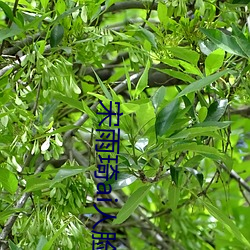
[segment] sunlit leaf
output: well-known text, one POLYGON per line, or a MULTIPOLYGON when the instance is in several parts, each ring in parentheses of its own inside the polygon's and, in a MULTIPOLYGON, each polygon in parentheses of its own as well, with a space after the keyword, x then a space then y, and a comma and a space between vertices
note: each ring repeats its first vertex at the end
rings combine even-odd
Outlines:
POLYGON ((206 75, 210 75, 220 69, 223 64, 225 53, 222 49, 218 49, 209 54, 205 61, 205 69, 206 75))
POLYGON ((151 187, 150 185, 145 185, 139 188, 132 194, 130 196, 123 207, 121 209, 117 215, 117 217, 113 222, 112 224, 120 224, 126 220, 134 211, 139 205, 143 199, 147 194, 149 191, 151 187))
POLYGON ((169 206, 173 211, 176 210, 180 196, 180 189, 172 182, 169 187, 168 192, 168 202, 169 206))
POLYGON ((43 190, 50 187, 52 181, 45 178, 39 177, 39 178, 35 176, 31 176, 26 178, 26 187, 24 191, 26 192, 35 191, 43 190))
POLYGON ((195 51, 188 49, 180 47, 173 47, 168 49, 171 53, 172 52, 175 57, 179 58, 191 63, 192 65, 196 66, 198 62, 200 55, 195 51))
POLYGON ((157 10, 158 16, 158 17, 161 23, 166 24, 168 19, 167 13, 168 11, 167 12, 167 7, 165 3, 161 2, 160 3, 159 1, 157 10))
POLYGON ((3 168, 0 168, 0 182, 5 189, 12 194, 14 194, 16 191, 18 187, 18 181, 16 177, 12 172, 7 169, 3 168))

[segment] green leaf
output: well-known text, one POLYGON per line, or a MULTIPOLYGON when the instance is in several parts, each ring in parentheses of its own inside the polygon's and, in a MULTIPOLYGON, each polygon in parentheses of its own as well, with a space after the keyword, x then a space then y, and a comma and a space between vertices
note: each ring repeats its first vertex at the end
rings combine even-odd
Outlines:
POLYGON ((232 23, 232 35, 235 37, 241 38, 242 40, 246 40, 248 43, 248 39, 247 41, 246 37, 242 32, 236 25, 237 24, 232 23))
POLYGON ((82 168, 78 166, 75 167, 71 166, 67 166, 67 165, 65 166, 59 170, 55 177, 54 178, 51 183, 51 186, 55 184, 56 183, 60 182, 66 178, 70 177, 71 176, 78 175, 76 174, 82 173, 88 170, 88 168, 82 168))
POLYGON ((21 212, 25 212, 24 211, 23 207, 22 209, 18 208, 20 209, 15 209, 7 207, 5 211, 0 212, 0 222, 3 223, 4 223, 6 219, 8 219, 9 216, 15 213, 21 212))
POLYGON ((104 102, 107 102, 108 100, 106 97, 100 94, 98 94, 91 92, 87 92, 87 94, 94 96, 98 99, 104 102))
POLYGON ((59 24, 55 26, 54 27, 51 32, 50 41, 50 43, 51 47, 55 47, 60 43, 63 38, 64 32, 64 27, 60 24, 59 24))
POLYGON ((58 108, 59 102, 55 100, 52 100, 51 103, 50 103, 46 105, 45 103, 44 108, 42 114, 42 124, 46 124, 50 119, 53 115, 56 109, 58 108))
POLYGON ((204 181, 204 177, 202 173, 193 168, 186 167, 185 169, 193 175, 195 176, 199 183, 202 188, 202 186, 204 181))
POLYGON ((196 152, 215 161, 222 161, 230 168, 232 167, 232 163, 233 163, 231 158, 225 154, 219 152, 216 148, 205 145, 198 145, 194 142, 190 143, 175 144, 171 149, 171 153, 178 152, 185 150, 196 152))
MULTIPOLYGON (((30 30, 31 29, 37 29, 37 28, 45 18, 50 16, 52 12, 48 11, 50 12, 47 12, 43 15, 42 16, 38 15, 40 16, 35 16, 35 18, 28 15, 30 17, 31 17, 31 19, 32 21, 25 26, 24 29, 26 31, 30 30)), ((27 17, 27 14, 26 15, 27 17)))
POLYGON ((218 46, 208 39, 207 39, 203 41, 200 40, 199 43, 198 41, 200 49, 203 54, 208 55, 213 51, 217 49, 218 47, 218 46))
POLYGON ((179 107, 179 103, 178 99, 174 99, 173 101, 160 111, 156 117, 155 127, 156 135, 157 136, 161 136, 165 134, 169 129, 174 122, 178 113, 179 107))
POLYGON ((171 178, 175 185, 178 186, 179 174, 179 172, 182 170, 179 168, 175 168, 177 167, 170 166, 170 172, 171 178))
POLYGON ((187 129, 186 129, 176 134, 171 136, 170 139, 188 139, 193 138, 195 137, 204 135, 205 136, 207 132, 214 131, 220 128, 216 127, 192 127, 187 129))
POLYGON ((221 66, 223 65, 225 53, 224 50, 220 49, 218 49, 209 54, 205 61, 205 72, 207 76, 210 75, 220 69, 221 66))
POLYGON ((155 39, 155 35, 153 33, 146 29, 141 27, 140 25, 139 28, 140 30, 136 32, 136 34, 140 34, 140 35, 144 41, 146 40, 150 42, 151 46, 154 48, 158 47, 157 46, 155 39))
POLYGON ((23 250, 20 248, 16 245, 10 240, 8 241, 10 249, 11 250, 23 250))
POLYGON ((147 194, 149 191, 151 187, 151 185, 145 185, 139 188, 131 195, 130 196, 125 204, 121 209, 117 215, 117 218, 111 223, 114 224, 120 224, 124 222, 134 211, 139 205, 143 199, 147 194))
MULTIPOLYGON (((250 57, 250 43, 249 41, 239 28, 234 24, 232 24, 232 34, 236 39, 236 40, 240 47, 247 56, 250 57)), ((243 72, 242 73, 243 75, 243 72)))
POLYGON ((0 31, 0 41, 2 41, 7 38, 14 36, 16 36, 23 32, 24 30, 19 28, 19 27, 15 25, 10 28, 4 29, 2 29, 0 31))
POLYGON ((50 136, 51 135, 59 134, 64 132, 68 132, 66 131, 73 129, 80 128, 79 126, 71 125, 66 125, 68 126, 64 126, 60 128, 53 130, 53 132, 45 133, 32 138, 32 141, 46 137, 50 136))
POLYGON ((187 74, 182 72, 171 69, 163 69, 155 68, 156 70, 166 74, 173 77, 181 80, 184 81, 191 83, 191 82, 195 81, 195 79, 187 74))
POLYGON ((209 106, 209 104, 208 104, 206 99, 205 98, 203 94, 202 95, 200 91, 198 91, 197 94, 198 99, 200 103, 200 105, 208 108, 209 106))
POLYGON ((7 4, 2 1, 0 1, 0 8, 2 8, 6 16, 12 21, 14 21, 14 17, 13 13, 11 9, 7 4))
POLYGON ((236 40, 238 44, 245 54, 249 57, 250 57, 250 43, 244 36, 244 39, 243 39, 239 37, 235 37, 236 40))
POLYGON ((53 95, 54 98, 66 104, 83 112, 85 112, 85 109, 83 107, 82 102, 79 101, 75 99, 71 98, 67 96, 65 96, 57 92, 54 92, 53 95))
POLYGON ((0 168, 0 182, 4 188, 5 189, 12 194, 14 194, 16 191, 18 187, 18 181, 14 173, 13 173, 7 169, 3 168, 0 168))
POLYGON ((125 61, 123 61, 123 64, 126 78, 127 82, 128 90, 129 93, 132 97, 131 92, 131 82, 128 68, 127 67, 125 61))
POLYGON ((41 177, 38 178, 37 176, 26 177, 26 187, 24 191, 24 192, 39 191, 49 188, 51 184, 51 180, 46 179, 41 177))
POLYGON ((233 0, 232 3, 233 4, 241 4, 245 5, 249 4, 250 1, 248 0, 233 0))
POLYGON ((246 55, 237 42, 236 38, 232 36, 229 36, 225 34, 221 31, 216 29, 208 29, 200 28, 201 32, 202 32, 213 42, 220 48, 232 54, 238 55, 242 57, 246 57, 246 55))
POLYGON ((55 232, 53 236, 45 245, 42 249, 43 250, 47 250, 51 249, 52 246, 54 242, 65 229, 68 225, 69 223, 70 222, 65 223, 67 222, 63 222, 66 224, 60 228, 60 229, 55 232))
POLYGON ((250 248, 250 243, 240 231, 233 221, 228 218, 223 212, 208 202, 202 201, 209 213, 214 217, 220 222, 221 222, 226 229, 234 236, 239 240, 246 246, 249 248, 250 248))
POLYGON ((17 25, 17 26, 21 28, 21 29, 24 28, 24 20, 23 15, 19 12, 16 13, 17 18, 15 17, 14 16, 14 21, 17 25))
POLYGON ((198 112, 198 117, 200 122, 203 122, 205 119, 207 115, 208 109, 204 106, 202 106, 198 112))
POLYGON ((196 66, 199 60, 200 54, 197 52, 189 49, 178 47, 173 47, 168 49, 175 57, 179 58, 191 63, 192 65, 196 66))
MULTIPOLYGON (((189 109, 188 110, 187 113, 188 113, 190 117, 194 120, 196 120, 196 116, 194 110, 194 108, 191 102, 187 96, 182 96, 183 102, 184 100, 185 108, 189 109)), ((181 90, 179 86, 176 86, 176 89, 177 87, 179 94, 181 91, 181 90)))
POLYGON ((180 60, 179 59, 179 64, 183 69, 184 67, 184 72, 187 73, 197 75, 201 77, 203 77, 203 75, 200 70, 197 66, 193 66, 193 65, 187 62, 180 60))
POLYGON ((224 114, 227 108, 228 102, 228 100, 226 99, 221 99, 223 100, 216 101, 209 106, 208 111, 207 118, 206 116, 205 122, 212 121, 219 121, 220 119, 224 114))
POLYGON ((192 169, 195 165, 195 167, 199 165, 200 163, 204 158, 202 155, 196 155, 194 156, 185 162, 184 167, 187 168, 185 167, 191 168, 192 166, 192 169))
POLYGON ((85 112, 92 120, 97 120, 96 114, 88 107, 87 103, 83 100, 82 101, 82 105, 85 112))
MULTIPOLYGON (((95 208, 94 206, 88 207, 81 206, 83 207, 79 209, 80 213, 85 214, 99 214, 99 213, 95 208)), ((112 213, 118 213, 120 209, 119 208, 109 207, 98 206, 98 208, 102 211, 107 214, 112 213)))
POLYGON ((56 18, 56 20, 54 20, 53 24, 56 23, 57 23, 61 20, 68 16, 69 15, 70 15, 75 12, 82 8, 84 6, 81 4, 68 10, 63 13, 56 18))
POLYGON ((112 100, 113 100, 112 96, 111 95, 106 87, 103 83, 102 81, 96 73, 95 71, 94 71, 96 78, 102 89, 104 93, 107 98, 107 99, 112 100))
POLYGON ((43 8, 46 9, 49 2, 49 0, 42 0, 40 1, 43 8))
POLYGON ((121 110, 122 110, 124 114, 128 114, 133 113, 140 109, 140 105, 138 104, 136 104, 132 102, 128 103, 122 103, 121 106, 121 110))
POLYGON ((117 1, 118 0, 106 0, 105 3, 105 5, 106 9, 107 9, 117 1))
POLYGON ((232 71, 228 70, 224 70, 220 72, 219 72, 201 79, 194 82, 189 85, 177 95, 177 98, 187 94, 190 93, 197 91, 203 88, 217 80, 224 75, 232 71))
POLYGON ((134 97, 137 98, 142 91, 147 87, 148 81, 148 73, 150 66, 150 61, 148 60, 145 68, 144 71, 141 76, 138 82, 134 93, 134 97))
POLYGON ((227 127, 233 123, 230 121, 216 122, 218 121, 203 121, 205 122, 198 123, 192 126, 195 127, 217 127, 217 129, 222 129, 227 127))
POLYGON ((180 189, 174 184, 176 183, 171 182, 168 190, 168 203, 170 208, 174 211, 177 209, 178 201, 179 203, 180 193, 180 189))
POLYGON ((134 182, 137 178, 133 175, 127 173, 121 172, 120 171, 117 175, 117 180, 115 180, 115 175, 113 175, 112 179, 108 179, 110 180, 104 182, 104 183, 107 187, 109 183, 110 184, 112 188, 112 190, 118 190, 123 188, 124 187, 128 186, 134 182))
POLYGON ((158 4, 157 11, 158 17, 161 23, 166 24, 167 24, 168 18, 167 14, 168 10, 167 12, 167 8, 166 4, 160 1, 158 4))
POLYGON ((158 88, 154 95, 153 95, 151 99, 153 106, 156 112, 158 108, 164 99, 166 92, 166 87, 162 86, 159 88, 158 88))

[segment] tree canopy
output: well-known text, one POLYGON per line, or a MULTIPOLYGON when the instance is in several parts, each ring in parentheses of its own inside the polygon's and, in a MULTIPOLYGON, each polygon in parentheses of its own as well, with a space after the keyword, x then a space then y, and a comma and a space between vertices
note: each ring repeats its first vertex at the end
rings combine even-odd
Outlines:
POLYGON ((249 167, 250 153, 250 97, 249 71, 250 41, 250 17, 248 0, 217 1, 213 0, 155 0, 151 1, 87 0, 9 0, 0 2, 0 132, 0 249, 22 250, 75 249, 102 249, 102 240, 93 231, 107 233, 116 237, 109 242, 115 246, 106 249, 140 250, 173 249, 187 250, 200 249, 240 250, 250 249, 250 171, 249 167), (112 144, 113 150, 100 150, 107 141, 106 149, 112 144), (116 139, 106 141, 110 134, 116 139), (104 140, 105 131, 109 133, 104 140))

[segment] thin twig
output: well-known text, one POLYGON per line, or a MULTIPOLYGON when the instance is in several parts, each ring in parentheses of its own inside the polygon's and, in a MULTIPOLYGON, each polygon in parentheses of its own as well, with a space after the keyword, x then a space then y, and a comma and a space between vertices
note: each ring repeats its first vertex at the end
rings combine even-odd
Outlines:
POLYGON ((250 201, 243 189, 241 185, 239 185, 240 190, 245 200, 248 205, 249 207, 250 205, 250 201))
POLYGON ((141 26, 143 29, 145 27, 146 23, 146 21, 148 21, 150 17, 152 10, 153 6, 154 8, 155 0, 153 0, 149 10, 147 13, 146 19, 141 26))
POLYGON ((221 168, 227 172, 230 176, 230 177, 238 182, 240 186, 242 186, 246 191, 250 192, 250 186, 237 174, 234 170, 230 170, 223 164, 225 163, 220 163, 222 164, 218 164, 220 168, 221 168))

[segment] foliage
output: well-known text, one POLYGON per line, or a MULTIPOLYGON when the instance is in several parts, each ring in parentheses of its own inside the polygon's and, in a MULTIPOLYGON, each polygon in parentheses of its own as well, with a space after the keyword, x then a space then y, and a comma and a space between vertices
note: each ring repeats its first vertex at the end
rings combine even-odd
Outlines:
MULTIPOLYGON (((250 121, 249 50, 250 46, 248 1, 181 0, 161 1, 103 1, 63 0, 53 1, 17 0, 0 2, 0 66, 0 103, 1 107, 0 122, 1 139, 0 146, 0 220, 1 226, 0 241, 1 249, 90 249, 92 244, 91 229, 101 217, 93 207, 94 203, 98 204, 105 213, 117 216, 116 220, 100 222, 100 231, 117 232, 116 249, 250 249, 249 215, 250 193, 249 178, 249 133, 250 121), (96 186, 99 181, 94 175, 99 161, 95 147, 98 125, 104 117, 96 114, 104 112, 104 108, 97 103, 101 100, 106 107, 110 101, 121 103, 120 127, 121 132, 118 179, 111 178, 104 183, 112 186, 111 198, 118 198, 119 203, 97 202, 96 186)), ((102 128, 108 129, 110 124, 106 120, 102 128)))

